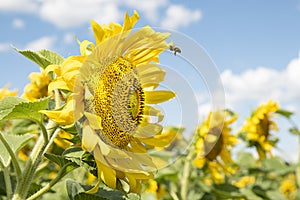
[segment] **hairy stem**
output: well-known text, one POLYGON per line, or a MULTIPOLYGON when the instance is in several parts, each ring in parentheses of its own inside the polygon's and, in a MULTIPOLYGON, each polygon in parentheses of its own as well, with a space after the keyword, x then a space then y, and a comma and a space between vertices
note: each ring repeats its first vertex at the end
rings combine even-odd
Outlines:
POLYGON ((12 160, 13 165, 15 169, 17 177, 17 181, 20 182, 21 180, 22 174, 19 163, 18 162, 15 154, 4 137, 2 133, 0 133, 0 139, 1 141, 4 145, 6 149, 10 155, 10 156, 12 160))
POLYGON ((12 187, 9 173, 10 171, 9 166, 5 167, 0 161, 0 164, 3 170, 5 185, 6 189, 7 199, 11 199, 12 197, 12 187))
MULTIPOLYGON (((37 168, 41 161, 45 152, 49 147, 52 144, 50 144, 53 140, 53 139, 49 141, 51 142, 45 143, 44 138, 45 137, 41 134, 38 140, 31 153, 29 158, 26 163, 21 182, 17 184, 15 193, 13 197, 14 200, 21 200, 26 199, 28 192, 37 168)), ((47 126, 47 135, 51 137, 52 138, 56 125, 53 121, 49 121, 48 125, 47 126)))
POLYGON ((72 165, 72 163, 70 163, 62 167, 58 173, 58 174, 52 181, 47 184, 42 188, 34 194, 27 199, 28 200, 33 200, 39 197, 51 189, 51 187, 52 187, 62 179, 66 174, 70 172, 70 171, 66 173, 66 168, 70 165, 72 165))

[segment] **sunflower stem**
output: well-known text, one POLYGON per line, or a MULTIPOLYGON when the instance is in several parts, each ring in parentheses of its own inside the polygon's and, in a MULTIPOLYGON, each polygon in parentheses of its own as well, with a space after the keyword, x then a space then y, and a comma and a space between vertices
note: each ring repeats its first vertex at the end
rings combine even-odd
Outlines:
POLYGON ((56 125, 53 121, 49 121, 49 122, 47 126, 47 135, 51 136, 50 142, 46 143, 45 142, 43 134, 41 134, 36 143, 31 153, 29 158, 26 163, 21 181, 17 183, 16 189, 13 198, 13 200, 21 200, 26 199, 29 189, 33 179, 36 172, 36 170, 41 161, 44 154, 47 150, 53 141, 54 132, 56 125))
POLYGON ((181 192, 180 190, 181 198, 182 200, 186 200, 187 198, 188 186, 190 173, 191 165, 191 160, 194 153, 192 149, 190 149, 188 154, 185 160, 183 169, 183 173, 181 183, 181 192))
POLYGON ((17 179, 18 184, 21 180, 22 174, 21 169, 15 154, 4 137, 2 133, 0 133, 0 139, 1 141, 4 145, 10 156, 14 167, 16 172, 17 178, 17 179))
POLYGON ((9 174, 10 170, 9 168, 11 167, 7 166, 8 167, 4 166, 0 161, 0 165, 3 170, 5 184, 7 199, 11 199, 12 197, 12 188, 10 176, 9 174))
POLYGON ((42 188, 34 194, 30 196, 27 200, 33 200, 39 197, 48 191, 57 183, 67 174, 70 172, 70 171, 66 173, 66 170, 69 165, 72 165, 72 163, 70 163, 68 164, 63 166, 58 173, 58 175, 52 180, 42 188))

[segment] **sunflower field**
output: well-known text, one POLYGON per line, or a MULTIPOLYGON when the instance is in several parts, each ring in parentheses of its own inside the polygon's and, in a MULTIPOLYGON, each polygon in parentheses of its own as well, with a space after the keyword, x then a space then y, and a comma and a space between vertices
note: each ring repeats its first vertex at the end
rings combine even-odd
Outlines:
POLYGON ((163 103, 175 100, 177 91, 159 87, 168 74, 160 65, 160 54, 167 51, 173 56, 178 56, 185 50, 176 46, 177 42, 169 39, 170 33, 157 31, 149 26, 133 29, 140 15, 135 11, 133 15, 125 14, 123 25, 115 23, 100 25, 95 21, 90 21, 95 41, 77 40, 80 55, 71 55, 65 58, 54 52, 46 50, 35 51, 14 49, 19 53, 36 64, 38 72, 34 72, 29 75, 30 83, 25 87, 22 95, 18 96, 17 90, 11 90, 7 87, 3 87, 0 92, 0 198, 17 200, 50 199, 89 200, 99 199, 108 200, 112 199, 179 200, 212 200, 227 199, 250 200, 300 200, 300 165, 275 154, 279 139, 276 135, 279 128, 277 122, 281 120, 290 123, 289 134, 300 136, 300 129, 293 120, 293 113, 281 107, 278 101, 267 100, 248 113, 248 117, 241 126, 236 124, 239 117, 235 111, 224 108, 212 109, 193 129, 192 133, 187 133, 186 127, 173 125, 164 126, 162 122, 169 115, 158 106, 163 103))

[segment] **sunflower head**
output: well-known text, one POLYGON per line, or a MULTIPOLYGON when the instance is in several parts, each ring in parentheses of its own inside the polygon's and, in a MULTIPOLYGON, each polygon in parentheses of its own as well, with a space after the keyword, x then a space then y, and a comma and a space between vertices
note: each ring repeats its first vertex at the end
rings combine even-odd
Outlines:
POLYGON ((24 91, 23 98, 27 99, 31 101, 35 101, 41 98, 48 96, 48 86, 50 82, 50 78, 45 71, 42 68, 40 73, 36 72, 31 73, 29 76, 29 78, 31 82, 27 85, 25 86, 24 91))
POLYGON ((197 155, 194 161, 193 160, 194 165, 202 169, 208 170, 212 177, 215 183, 221 183, 225 180, 223 174, 230 174, 234 172, 234 164, 231 158, 231 149, 237 142, 237 137, 230 134, 231 128, 228 126, 232 123, 237 119, 236 116, 229 116, 228 112, 219 110, 215 112, 211 112, 206 120, 197 128, 196 132, 197 136, 197 140, 195 144, 197 155))
POLYGON ((292 200, 296 199, 297 189, 296 177, 295 174, 291 173, 292 174, 288 174, 281 183, 279 190, 287 199, 292 200))
POLYGON ((112 188, 116 188, 121 179, 130 185, 129 192, 140 192, 142 181, 153 177, 152 171, 157 169, 152 157, 148 154, 148 150, 158 146, 162 147, 168 145, 173 138, 168 136, 164 138, 163 127, 158 123, 164 119, 161 111, 150 105, 167 101, 175 96, 174 92, 163 90, 155 90, 164 78, 166 72, 157 65, 159 54, 168 48, 166 40, 170 34, 157 32, 149 27, 144 27, 132 33, 131 29, 138 19, 136 11, 132 17, 125 14, 124 25, 112 24, 108 26, 101 26, 93 21, 92 26, 96 40, 96 46, 91 45, 87 42, 82 43, 82 53, 89 54, 80 70, 75 86, 73 98, 75 102, 75 109, 74 118, 82 121, 82 148, 93 154, 97 164, 99 182, 90 192, 96 191, 101 181, 112 188))
POLYGON ((13 96, 17 96, 18 92, 17 90, 9 90, 7 85, 5 86, 4 87, 0 89, 0 99, 3 99, 4 97, 13 96))
POLYGON ((261 159, 266 158, 266 155, 269 154, 276 143, 277 139, 272 136, 271 131, 275 131, 278 130, 277 124, 272 120, 272 118, 277 110, 279 110, 279 104, 271 100, 269 100, 266 104, 262 104, 252 113, 251 117, 247 119, 241 130, 241 132, 246 134, 245 140, 248 142, 249 146, 253 146, 257 149, 258 154, 261 159))

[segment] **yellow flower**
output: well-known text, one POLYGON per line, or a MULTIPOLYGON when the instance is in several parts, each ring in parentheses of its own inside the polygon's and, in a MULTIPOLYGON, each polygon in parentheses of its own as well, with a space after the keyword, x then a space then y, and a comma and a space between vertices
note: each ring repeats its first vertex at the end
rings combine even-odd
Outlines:
POLYGON ((280 191, 286 198, 290 200, 294 200, 296 196, 297 191, 296 180, 295 174, 289 174, 282 182, 280 186, 280 191))
POLYGON ((66 149, 71 146, 72 143, 69 141, 68 140, 68 139, 72 139, 73 138, 72 134, 69 133, 63 130, 60 130, 58 134, 54 140, 54 143, 58 146, 64 149, 66 149))
POLYGON ((237 187, 242 188, 248 185, 253 185, 251 184, 255 183, 255 177, 253 176, 245 176, 243 177, 238 181, 233 182, 233 186, 234 185, 237 187))
POLYGON ((30 101, 35 101, 41 98, 48 96, 48 86, 50 82, 50 78, 47 74, 43 69, 41 69, 41 73, 35 72, 31 73, 29 76, 31 83, 25 86, 24 91, 24 93, 22 97, 29 100, 30 101))
POLYGON ((249 146, 255 146, 257 151, 260 158, 261 159, 266 158, 267 153, 271 154, 271 150, 275 144, 276 139, 272 138, 272 134, 270 133, 272 130, 277 131, 278 129, 277 125, 273 120, 272 122, 271 118, 278 109, 279 111, 279 105, 275 102, 271 100, 270 100, 265 104, 263 104, 258 107, 253 113, 251 117, 247 119, 241 130, 241 132, 246 132, 246 140, 249 141, 249 146))
POLYGON ((0 89, 0 99, 3 99, 5 97, 12 96, 16 96, 18 95, 18 91, 16 90, 11 91, 9 90, 7 85, 5 86, 4 87, 0 89))
POLYGON ((152 179, 150 179, 146 185, 147 187, 145 192, 147 193, 151 193, 155 195, 157 200, 159 200, 166 196, 167 192, 167 191, 164 185, 161 185, 156 181, 152 179))
MULTIPOLYGON (((51 82, 48 87, 49 92, 56 90, 60 90, 73 91, 74 89, 75 80, 77 79, 78 74, 83 62, 84 62, 85 58, 84 56, 70 56, 60 65, 50 65, 46 68, 45 72, 47 73, 54 72, 55 78, 51 82)), ((69 96, 66 100, 62 100, 66 103, 63 108, 59 108, 58 110, 47 110, 39 111, 57 123, 61 125, 69 125, 74 123, 74 101, 72 96, 69 96)))
POLYGON ((207 169, 215 183, 222 183, 224 180, 224 174, 228 175, 235 172, 234 163, 231 157, 231 148, 238 142, 236 136, 230 134, 231 128, 228 126, 235 121, 236 121, 237 117, 235 116, 228 118, 229 116, 227 112, 219 110, 215 112, 210 112, 208 118, 197 128, 196 133, 198 138, 195 144, 197 155, 193 163, 196 166, 200 168, 207 169))
POLYGON ((101 26, 93 21, 92 26, 96 40, 96 47, 91 46, 91 52, 82 50, 82 54, 89 54, 80 70, 73 97, 75 104, 74 120, 81 117, 82 127, 82 145, 85 150, 93 153, 98 168, 98 183, 90 192, 96 192, 102 181, 111 188, 116 188, 121 179, 130 186, 128 192, 140 193, 142 181, 153 178, 152 170, 157 170, 157 160, 153 161, 148 152, 150 148, 167 146, 173 138, 161 132, 163 128, 159 123, 163 118, 162 113, 157 109, 147 104, 156 104, 169 100, 175 96, 174 92, 162 90, 154 90, 164 78, 165 72, 157 64, 159 54, 168 48, 166 40, 170 34, 156 32, 149 27, 144 27, 131 34, 130 32, 139 17, 135 11, 134 15, 130 17, 126 13, 123 26, 113 23, 108 26, 101 26))

